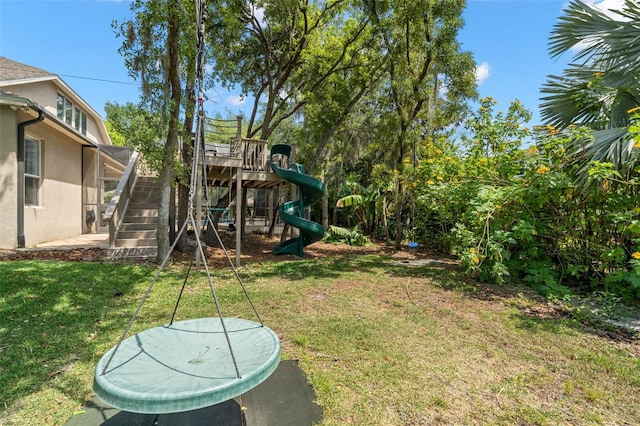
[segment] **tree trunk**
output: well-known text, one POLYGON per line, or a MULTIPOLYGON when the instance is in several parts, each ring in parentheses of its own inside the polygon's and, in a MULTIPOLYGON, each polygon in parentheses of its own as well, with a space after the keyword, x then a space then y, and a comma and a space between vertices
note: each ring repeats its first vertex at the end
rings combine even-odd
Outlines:
POLYGON ((397 190, 396 207, 395 205, 396 213, 396 227, 395 249, 400 251, 403 234, 402 235, 403 219, 403 206, 404 196, 402 184, 398 180, 397 190))
POLYGON ((179 57, 178 38, 180 31, 177 0, 169 0, 169 18, 167 40, 169 60, 168 78, 171 90, 168 134, 163 154, 163 165, 160 175, 160 207, 158 213, 157 237, 158 249, 156 260, 160 265, 168 255, 170 249, 169 234, 169 215, 171 187, 174 182, 174 165, 178 142, 178 128, 181 97, 181 91, 179 69, 179 57))
MULTIPOLYGON (((189 186, 183 183, 191 181, 191 168, 194 149, 194 144, 198 139, 198 135, 192 138, 196 104, 195 85, 196 71, 195 56, 193 62, 189 64, 189 69, 194 72, 187 72, 186 92, 189 100, 186 104, 186 111, 183 123, 183 128, 184 134, 182 148, 182 160, 187 167, 185 167, 186 172, 183 178, 182 183, 178 182, 178 200, 177 217, 180 230, 187 218, 190 201, 189 198, 190 190, 189 186)), ((176 246, 179 251, 185 253, 188 249, 188 241, 187 234, 184 232, 176 246)))

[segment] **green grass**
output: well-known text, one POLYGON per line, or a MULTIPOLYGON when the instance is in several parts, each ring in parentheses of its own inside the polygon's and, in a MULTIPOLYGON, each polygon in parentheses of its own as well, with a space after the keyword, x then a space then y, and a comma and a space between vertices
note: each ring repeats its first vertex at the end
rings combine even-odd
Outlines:
MULTIPOLYGON (((530 314, 547 305, 523 293, 473 282, 454 269, 393 266, 391 258, 375 255, 346 255, 312 260, 269 262, 242 267, 240 273, 264 322, 281 336, 283 359, 299 359, 324 411, 324 425, 489 424, 579 424, 640 424, 640 362, 636 343, 615 342, 600 336, 568 316, 530 314)), ((104 352, 116 343, 155 273, 154 266, 101 263, 17 261, 0 264, 0 424, 62 424, 92 396, 92 378, 95 365, 104 352)), ((158 280, 133 327, 132 333, 169 321, 185 273, 180 266, 173 266, 158 280)), ((201 270, 192 274, 178 311, 179 319, 216 315, 211 293, 201 270)), ((231 271, 225 269, 212 272, 224 315, 255 319, 231 271)))

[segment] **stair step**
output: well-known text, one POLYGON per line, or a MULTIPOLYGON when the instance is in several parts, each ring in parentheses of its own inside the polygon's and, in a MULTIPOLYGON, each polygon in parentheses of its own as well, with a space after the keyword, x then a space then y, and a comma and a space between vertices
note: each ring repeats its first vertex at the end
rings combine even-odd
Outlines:
POLYGON ((157 208, 142 208, 138 209, 134 208, 135 209, 128 209, 125 213, 125 220, 130 217, 134 218, 143 217, 152 217, 156 218, 158 214, 157 208))
POLYGON ((157 240, 156 236, 158 219, 158 207, 160 203, 160 190, 158 178, 149 177, 139 177, 130 198, 129 203, 122 222, 119 228, 114 248, 108 250, 107 256, 114 259, 119 258, 153 259, 157 258, 157 240))
POLYGON ((152 210, 157 213, 157 208, 160 202, 153 202, 149 200, 130 200, 128 210, 132 211, 145 210, 152 210))
POLYGON ((156 229, 151 229, 149 230, 119 230, 117 238, 118 240, 123 239, 121 240, 134 239, 152 239, 156 238, 156 229))
POLYGON ((119 232, 128 231, 156 231, 157 227, 157 221, 152 222, 142 223, 123 222, 120 227, 119 232))
POLYGON ((121 225, 120 229, 124 229, 122 227, 133 229, 157 229, 157 218, 148 218, 140 217, 138 218, 131 218, 128 220, 124 220, 121 225))
POLYGON ((157 256, 157 247, 125 247, 121 248, 111 249, 107 250, 107 257, 110 259, 135 258, 136 259, 155 259, 157 256))
POLYGON ((127 239, 123 239, 117 238, 115 244, 116 248, 127 247, 131 248, 131 247, 135 248, 148 247, 157 247, 157 238, 143 238, 127 239))
POLYGON ((156 201, 160 201, 160 194, 135 194, 129 199, 132 201, 145 201, 150 202, 155 200, 156 201))

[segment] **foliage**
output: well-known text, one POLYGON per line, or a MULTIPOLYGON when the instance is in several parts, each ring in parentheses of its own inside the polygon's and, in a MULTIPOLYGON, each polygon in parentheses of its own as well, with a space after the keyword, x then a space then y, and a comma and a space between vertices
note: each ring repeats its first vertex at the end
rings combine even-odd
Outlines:
POLYGON ((616 170, 623 173, 634 166, 628 161, 638 161, 628 136, 628 128, 632 119, 630 112, 640 105, 640 62, 637 57, 640 49, 636 23, 640 17, 640 8, 637 3, 629 0, 625 1, 622 8, 605 13, 594 6, 575 0, 570 2, 554 28, 550 38, 549 51, 554 58, 573 49, 575 62, 569 64, 562 76, 551 75, 541 90, 543 94, 541 108, 542 118, 551 125, 562 129, 576 122, 597 130, 586 140, 576 139, 567 153, 583 165, 576 176, 578 184, 586 190, 590 182, 585 176, 591 161, 611 163, 616 170))
POLYGON ((640 104, 640 44, 637 34, 637 23, 640 18, 640 7, 636 1, 626 0, 622 8, 607 14, 584 2, 572 0, 552 31, 549 48, 552 57, 556 57, 575 48, 574 60, 565 71, 563 76, 549 76, 548 81, 542 88, 542 93, 546 95, 541 106, 542 118, 548 123, 557 127, 564 127, 570 124, 579 122, 597 129, 613 128, 627 126, 629 122, 628 110, 640 104))
MULTIPOLYGON (((288 0, 277 2, 256 1, 252 2, 212 2, 209 12, 207 31, 208 42, 217 47, 210 52, 213 73, 210 77, 228 88, 239 86, 243 93, 253 95, 255 102, 248 120, 247 137, 259 137, 267 140, 273 131, 284 121, 299 111, 315 96, 325 97, 335 83, 344 86, 348 81, 345 77, 344 70, 354 69, 358 72, 359 54, 367 23, 353 1, 322 1, 309 3, 301 0, 288 0), (333 78, 336 73, 340 74, 338 79, 333 78)), ((344 89, 343 94, 348 96, 350 92, 344 89)))
POLYGON ((412 195, 404 188, 406 168, 416 164, 418 145, 424 138, 424 134, 432 134, 450 124, 459 121, 464 113, 464 101, 476 95, 474 73, 475 65, 469 52, 462 51, 456 35, 464 23, 461 17, 465 1, 433 2, 422 1, 376 2, 365 2, 379 38, 379 44, 388 54, 389 60, 385 62, 385 79, 376 100, 380 106, 381 118, 380 136, 386 143, 387 163, 400 177, 396 182, 394 206, 393 211, 395 223, 395 247, 399 249, 403 235, 403 226, 407 221, 407 206, 412 195), (450 105, 456 105, 459 112, 454 112, 450 105))
POLYGON ((115 136, 117 140, 121 140, 122 145, 130 146, 140 151, 143 155, 145 161, 151 170, 157 171, 161 170, 162 148, 160 141, 167 130, 163 129, 162 121, 158 116, 143 108, 130 103, 123 105, 117 103, 107 102, 104 107, 107 115, 107 120, 106 124, 112 138, 115 136))
POLYGON ((322 240, 329 243, 342 243, 354 246, 364 246, 371 243, 370 239, 366 236, 363 233, 359 226, 349 229, 332 225, 327 230, 322 240))

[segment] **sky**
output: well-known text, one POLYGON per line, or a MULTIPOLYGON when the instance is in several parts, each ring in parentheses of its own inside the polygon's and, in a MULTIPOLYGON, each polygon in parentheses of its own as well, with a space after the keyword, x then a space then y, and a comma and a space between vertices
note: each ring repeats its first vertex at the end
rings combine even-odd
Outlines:
MULTIPOLYGON (((0 55, 57 74, 105 119, 104 105, 108 101, 123 104, 129 102, 138 103, 139 85, 129 74, 118 51, 122 40, 117 38, 111 25, 114 20, 120 22, 132 17, 129 0, 0 0, 0 55)), ((498 103, 496 110, 507 110, 512 100, 519 99, 532 114, 531 125, 540 124, 539 106, 540 89, 549 74, 560 75, 564 67, 571 59, 571 53, 556 59, 549 58, 547 45, 551 31, 568 2, 563 0, 468 0, 464 16, 465 25, 459 34, 462 50, 471 52, 477 64, 478 90, 480 97, 493 97, 498 103)), ((239 93, 218 88, 208 94, 210 99, 205 106, 206 111, 237 114, 247 110, 251 105, 238 103, 239 93)), ((621 7, 623 0, 583 0, 604 9, 621 7)))

